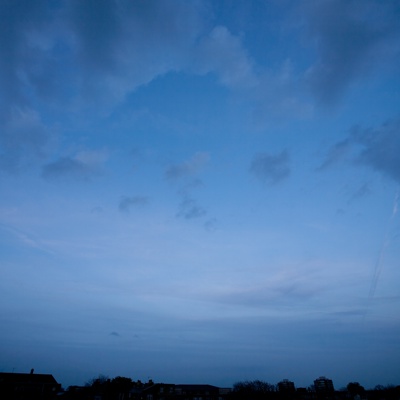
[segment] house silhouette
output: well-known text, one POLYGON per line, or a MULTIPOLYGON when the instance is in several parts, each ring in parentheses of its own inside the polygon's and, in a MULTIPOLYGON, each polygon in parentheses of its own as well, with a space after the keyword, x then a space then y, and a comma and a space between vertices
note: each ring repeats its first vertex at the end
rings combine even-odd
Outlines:
POLYGON ((61 386, 51 374, 34 374, 32 369, 30 374, 22 373, 0 373, 0 398, 10 400, 50 400, 54 399, 61 388, 61 386))

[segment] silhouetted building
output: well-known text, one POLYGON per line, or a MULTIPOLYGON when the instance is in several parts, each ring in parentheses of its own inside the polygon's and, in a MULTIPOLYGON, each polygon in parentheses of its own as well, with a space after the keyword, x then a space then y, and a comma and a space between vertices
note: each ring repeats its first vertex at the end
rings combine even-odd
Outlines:
POLYGON ((32 369, 30 374, 18 373, 0 373, 0 398, 10 400, 47 400, 54 399, 61 388, 53 376, 49 374, 34 374, 32 369))
POLYGON ((315 380, 314 381, 314 387, 317 394, 329 394, 334 392, 334 388, 332 380, 322 376, 315 380))
POLYGON ((284 379, 277 384, 278 390, 280 393, 285 394, 295 393, 295 387, 294 382, 287 380, 289 379, 284 379))

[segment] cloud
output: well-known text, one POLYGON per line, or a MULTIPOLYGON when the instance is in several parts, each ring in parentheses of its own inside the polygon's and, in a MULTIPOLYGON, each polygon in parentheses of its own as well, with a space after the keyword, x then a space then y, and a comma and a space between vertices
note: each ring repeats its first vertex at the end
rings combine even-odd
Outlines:
POLYGON ((50 163, 46 164, 43 168, 42 173, 43 177, 47 179, 56 179, 64 177, 70 177, 76 179, 83 179, 85 180, 91 177, 95 172, 90 166, 86 164, 81 161, 74 159, 70 157, 61 157, 57 161, 50 163))
POLYGON ((56 56, 59 33, 59 26, 63 26, 54 14, 56 9, 49 6, 48 1, 40 0, 34 2, 19 0, 0 2, 0 12, 2 19, 0 26, 0 146, 3 147, 1 158, 0 169, 11 171, 25 169, 34 162, 48 155, 49 147, 54 141, 57 135, 51 127, 51 118, 45 119, 41 106, 52 108, 64 92, 60 88, 65 83, 67 74, 63 64, 65 60, 58 52, 56 56))
POLYGON ((172 3, 161 0, 155 0, 146 2, 110 1, 88 2, 83 5, 79 0, 71 1, 67 14, 69 34, 73 39, 71 42, 79 70, 82 75, 80 82, 89 93, 101 93, 102 99, 105 94, 110 102, 119 102, 129 92, 161 75, 173 70, 184 70, 191 61, 192 50, 197 40, 204 32, 204 18, 205 7, 202 2, 188 2, 179 0, 172 3))
POLYGON ((202 207, 201 207, 193 197, 192 193, 194 189, 202 185, 202 181, 197 176, 197 175, 209 161, 209 154, 205 152, 197 152, 189 159, 181 163, 168 166, 165 172, 165 178, 171 182, 177 182, 179 187, 177 192, 181 200, 179 206, 176 216, 180 218, 191 219, 202 217, 208 212, 202 207))
POLYGON ((181 217, 186 219, 190 219, 202 217, 207 213, 205 209, 197 204, 197 203, 194 199, 187 197, 185 197, 181 202, 179 206, 179 210, 177 214, 177 217, 181 217))
POLYGON ((262 308, 268 305, 274 304, 276 306, 289 303, 295 300, 298 306, 302 303, 316 296, 321 289, 317 287, 308 286, 303 282, 295 282, 275 286, 267 284, 249 288, 241 288, 219 296, 219 301, 235 304, 253 306, 262 308))
MULTIPOLYGON (((172 3, 164 0, 154 0, 145 2, 90 0, 84 3, 77 0, 62 2, 56 7, 49 6, 48 2, 39 0, 33 4, 22 0, 0 4, 1 14, 7 16, 0 28, 0 141, 7 141, 6 125, 12 123, 14 117, 10 115, 12 109, 31 109, 45 128, 52 116, 63 117, 63 127, 83 117, 89 121, 91 116, 107 113, 123 101, 125 96, 158 77, 171 71, 179 71, 201 75, 213 73, 221 84, 231 88, 242 88, 255 87, 258 81, 254 71, 254 65, 245 48, 241 37, 233 34, 227 27, 221 25, 215 26, 210 25, 210 5, 206 2, 177 0, 172 3)), ((21 146, 19 156, 6 146, 3 156, 3 170, 14 160, 28 158, 35 154, 36 149, 21 146)), ((74 171, 85 169, 79 163, 64 159, 57 164, 63 171, 68 162, 74 171)), ((167 173, 171 176, 186 173, 177 166, 167 173)), ((54 132, 48 132, 50 140, 54 132)))
POLYGON ((2 16, 2 22, 0 26, 0 83, 1 89, 0 102, 2 109, 11 107, 17 103, 21 107, 27 106, 28 95, 25 91, 24 83, 29 76, 26 71, 39 70, 43 60, 48 58, 45 55, 46 50, 44 46, 39 46, 39 32, 45 29, 45 25, 49 25, 49 13, 45 6, 47 2, 40 0, 34 2, 22 1, 1 2, 0 7, 0 13, 2 16))
MULTIPOLYGON (((97 114, 107 112, 120 103, 128 93, 170 71, 188 71, 200 74, 215 72, 224 84, 237 84, 247 73, 238 71, 239 63, 233 65, 228 61, 239 60, 243 51, 239 40, 222 27, 212 31, 209 26, 209 7, 202 1, 189 2, 178 0, 171 3, 164 0, 155 0, 146 2, 116 1, 88 1, 83 4, 77 0, 61 3, 56 7, 52 7, 45 1, 30 2, 22 1, 0 3, 0 12, 4 17, 0 29, 0 144, 6 143, 13 134, 7 132, 16 119, 11 110, 30 110, 37 115, 37 121, 44 120, 44 115, 53 116, 58 110, 67 121, 84 116, 88 118, 91 112, 97 114), (223 50, 228 59, 224 62, 223 50)), ((11 169, 25 157, 29 159, 39 149, 21 145, 18 152, 4 145, 1 169, 11 169)), ((46 175, 52 171, 85 171, 84 166, 76 160, 66 158, 45 167, 46 175)), ((245 70, 246 61, 242 61, 241 69, 245 70)), ((33 134, 31 138, 37 139, 38 135, 33 134)))
POLYGON ((35 235, 29 232, 22 230, 15 226, 0 223, 0 232, 4 231, 8 234, 17 239, 19 243, 26 247, 39 250, 47 253, 52 254, 53 252, 47 248, 47 246, 35 235))
POLYGON ((154 0, 145 2, 90 0, 83 3, 77 0, 62 3, 57 7, 49 7, 48 2, 39 0, 33 3, 25 1, 8 2, 0 6, 2 14, 6 16, 0 28, 0 83, 5 93, 3 103, 25 105, 47 93, 60 100, 75 102, 79 96, 82 103, 90 96, 97 106, 102 102, 111 107, 122 100, 124 96, 137 88, 170 71, 188 71, 198 74, 216 73, 222 84, 229 86, 247 85, 252 79, 252 64, 239 38, 230 33, 226 27, 220 26, 210 29, 209 22, 210 7, 205 1, 190 2, 179 0, 172 3, 164 0, 154 0))
POLYGON ((400 16, 399 9, 395 2, 368 1, 326 0, 324 1, 306 3, 305 7, 310 42, 315 44, 317 52, 317 61, 307 72, 307 80, 317 99, 326 104, 334 103, 339 99, 352 83, 371 74, 380 66, 389 65, 398 56, 400 48, 400 16))
POLYGON ((345 160, 351 150, 352 146, 351 142, 348 138, 337 143, 329 149, 328 154, 323 162, 317 169, 318 171, 322 171, 332 166, 345 160))
POLYGON ((368 183, 364 183, 354 192, 351 198, 351 200, 362 198, 369 195, 371 193, 371 189, 369 184, 368 183))
POLYGON ((227 28, 223 26, 217 26, 207 36, 203 38, 198 47, 196 54, 195 71, 204 74, 210 72, 214 72, 218 74, 221 83, 230 87, 249 87, 254 86, 257 82, 253 69, 253 64, 242 44, 241 39, 231 34, 227 28))
POLYGON ((257 123, 270 124, 272 119, 278 121, 286 121, 289 115, 300 119, 309 118, 314 114, 314 106, 311 100, 302 95, 303 87, 302 81, 303 77, 296 71, 292 60, 286 59, 279 68, 273 71, 264 71, 259 77, 259 83, 252 91, 252 95, 255 101, 253 114, 257 123))
POLYGON ((100 174, 101 170, 101 165, 108 157, 107 152, 103 151, 81 151, 73 157, 68 156, 62 157, 55 161, 44 165, 42 172, 42 176, 47 179, 52 180, 65 179, 63 178, 78 180, 87 180, 100 174))
POLYGON ((368 166, 400 183, 400 119, 396 119, 385 123, 377 129, 365 129, 355 128, 352 132, 351 136, 354 143, 362 149, 357 157, 357 161, 368 166))
POLYGON ((379 128, 367 128, 355 127, 351 129, 348 137, 344 140, 334 145, 330 150, 326 159, 321 166, 325 168, 339 162, 349 159, 357 165, 364 165, 369 167, 379 173, 400 183, 400 118, 383 123, 379 128), (347 158, 343 157, 344 153, 349 156, 347 158), (335 154, 340 155, 336 158, 335 154))
POLYGON ((272 154, 262 153, 255 155, 252 161, 250 168, 250 172, 252 173, 263 182, 270 184, 275 184, 285 179, 290 175, 289 158, 288 152, 285 150, 279 154, 275 155, 272 154))
POLYGON ((307 308, 309 310, 314 299, 318 298, 318 301, 322 303, 327 291, 326 279, 326 275, 320 275, 321 270, 310 270, 279 266, 275 271, 273 266, 270 265, 266 275, 255 275, 252 279, 248 280, 248 276, 242 276, 240 280, 236 281, 232 280, 226 285, 222 285, 218 284, 209 286, 203 293, 201 285, 199 285, 197 294, 212 301, 234 305, 238 305, 253 308, 267 309, 273 313, 282 314, 288 312, 292 314, 307 308), (291 310, 285 309, 288 304, 292 306, 291 310), (293 307, 298 310, 293 311, 293 307))
POLYGON ((149 201, 148 197, 142 196, 135 196, 129 197, 124 195, 121 199, 118 207, 121 212, 125 212, 128 213, 132 207, 141 206, 147 205, 149 201))
POLYGON ((114 48, 115 43, 118 39, 118 34, 121 34, 118 22, 117 4, 113 1, 102 0, 94 1, 89 0, 83 3, 79 1, 71 1, 69 11, 70 20, 69 21, 71 29, 74 34, 77 41, 78 53, 82 63, 84 66, 93 70, 100 70, 104 71, 113 67, 115 55, 114 48))
POLYGON ((209 159, 209 154, 204 152, 199 152, 194 154, 190 159, 184 162, 179 164, 174 164, 167 167, 165 174, 167 179, 172 180, 177 180, 195 175, 197 173, 208 163, 209 159))

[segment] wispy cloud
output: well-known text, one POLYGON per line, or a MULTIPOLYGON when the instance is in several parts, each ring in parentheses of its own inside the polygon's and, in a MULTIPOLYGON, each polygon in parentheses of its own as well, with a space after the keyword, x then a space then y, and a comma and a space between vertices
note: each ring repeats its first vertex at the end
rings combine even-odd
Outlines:
POLYGON ((372 191, 369 183, 364 183, 357 189, 355 191, 352 195, 351 198, 351 200, 362 198, 371 194, 372 191))
POLYGON ((341 163, 351 161, 356 165, 365 165, 379 173, 400 183, 400 119, 395 119, 386 122, 376 128, 367 128, 355 127, 350 130, 347 138, 333 145, 329 151, 327 157, 319 169, 324 169, 337 163, 341 163))
POLYGON ((145 196, 130 196, 132 197, 127 196, 123 196, 120 201, 118 207, 121 212, 123 212, 127 213, 134 207, 147 205, 149 202, 149 198, 145 196))
POLYGON ((37 249, 41 251, 49 254, 53 254, 53 251, 48 248, 36 235, 27 232, 21 229, 11 225, 7 225, 0 222, 0 230, 4 230, 8 234, 13 237, 17 239, 22 246, 29 248, 37 249))
POLYGON ((270 184, 275 184, 287 178, 290 174, 289 156, 288 152, 285 150, 278 154, 260 153, 255 155, 252 160, 250 168, 250 172, 263 182, 270 184))
POLYGON ((385 123, 375 129, 364 129, 356 128, 352 131, 351 136, 353 143, 359 146, 360 150, 357 161, 368 166, 400 183, 400 119, 396 119, 385 123))
POLYGON ((345 139, 337 143, 329 149, 328 153, 321 165, 317 169, 318 171, 322 171, 336 164, 344 161, 348 155, 351 150, 352 145, 349 139, 345 139))
POLYGON ((201 41, 197 49, 194 69, 203 74, 213 72, 217 74, 222 84, 233 88, 237 87, 240 88, 253 86, 257 83, 257 79, 253 69, 253 64, 244 47, 239 37, 235 36, 224 26, 217 26, 206 36, 201 41))
POLYGON ((86 180, 99 175, 101 172, 101 167, 103 163, 108 157, 107 151, 83 151, 78 153, 73 157, 68 156, 62 157, 55 161, 44 165, 42 172, 42 176, 47 179, 54 180, 63 179, 86 180))
POLYGON ((204 152, 199 152, 194 154, 191 158, 184 162, 179 164, 173 164, 167 167, 165 174, 166 178, 172 180, 178 180, 183 178, 192 177, 197 173, 208 163, 209 159, 209 154, 204 152))
POLYGON ((177 217, 186 219, 188 220, 205 216, 207 212, 205 208, 198 204, 197 200, 193 197, 193 190, 202 185, 202 180, 197 176, 207 164, 209 161, 209 154, 205 152, 199 152, 194 154, 191 158, 179 164, 173 164, 167 167, 165 174, 166 179, 172 183, 177 183, 179 187, 177 192, 181 200, 176 215, 177 217))
POLYGON ((206 214, 206 210, 204 208, 197 204, 196 200, 192 199, 194 198, 184 197, 179 206, 179 210, 177 214, 178 217, 182 217, 186 219, 191 219, 201 217, 205 215, 206 214))

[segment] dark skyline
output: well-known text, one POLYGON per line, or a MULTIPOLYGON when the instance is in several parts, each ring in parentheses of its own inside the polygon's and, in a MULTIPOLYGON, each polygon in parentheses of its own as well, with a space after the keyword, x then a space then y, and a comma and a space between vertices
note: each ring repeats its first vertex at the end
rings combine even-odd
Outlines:
MULTIPOLYGON (((310 392, 323 393, 323 392, 346 391, 354 393, 400 387, 394 383, 390 383, 385 385, 378 384, 373 387, 366 388, 361 384, 350 379, 346 385, 340 387, 334 386, 334 382, 329 377, 323 376, 318 376, 308 385, 304 387, 299 387, 294 381, 284 378, 277 382, 271 382, 264 379, 243 380, 231 383, 233 384, 226 388, 236 391, 248 388, 252 390, 262 389, 269 392, 291 393, 298 390, 306 390, 310 392)), ((99 387, 110 384, 121 383, 128 384, 133 387, 147 388, 153 385, 202 385, 207 386, 207 383, 191 382, 193 383, 161 382, 156 382, 149 378, 148 381, 144 381, 130 377, 120 376, 110 377, 102 374, 98 374, 87 381, 83 383, 75 383, 70 385, 72 388, 77 387, 99 387)), ((0 372, 0 383, 11 382, 32 382, 45 383, 53 387, 57 387, 57 390, 64 391, 68 389, 68 386, 63 385, 62 382, 56 380, 54 376, 48 372, 46 373, 37 373, 33 368, 28 372, 0 372)))

